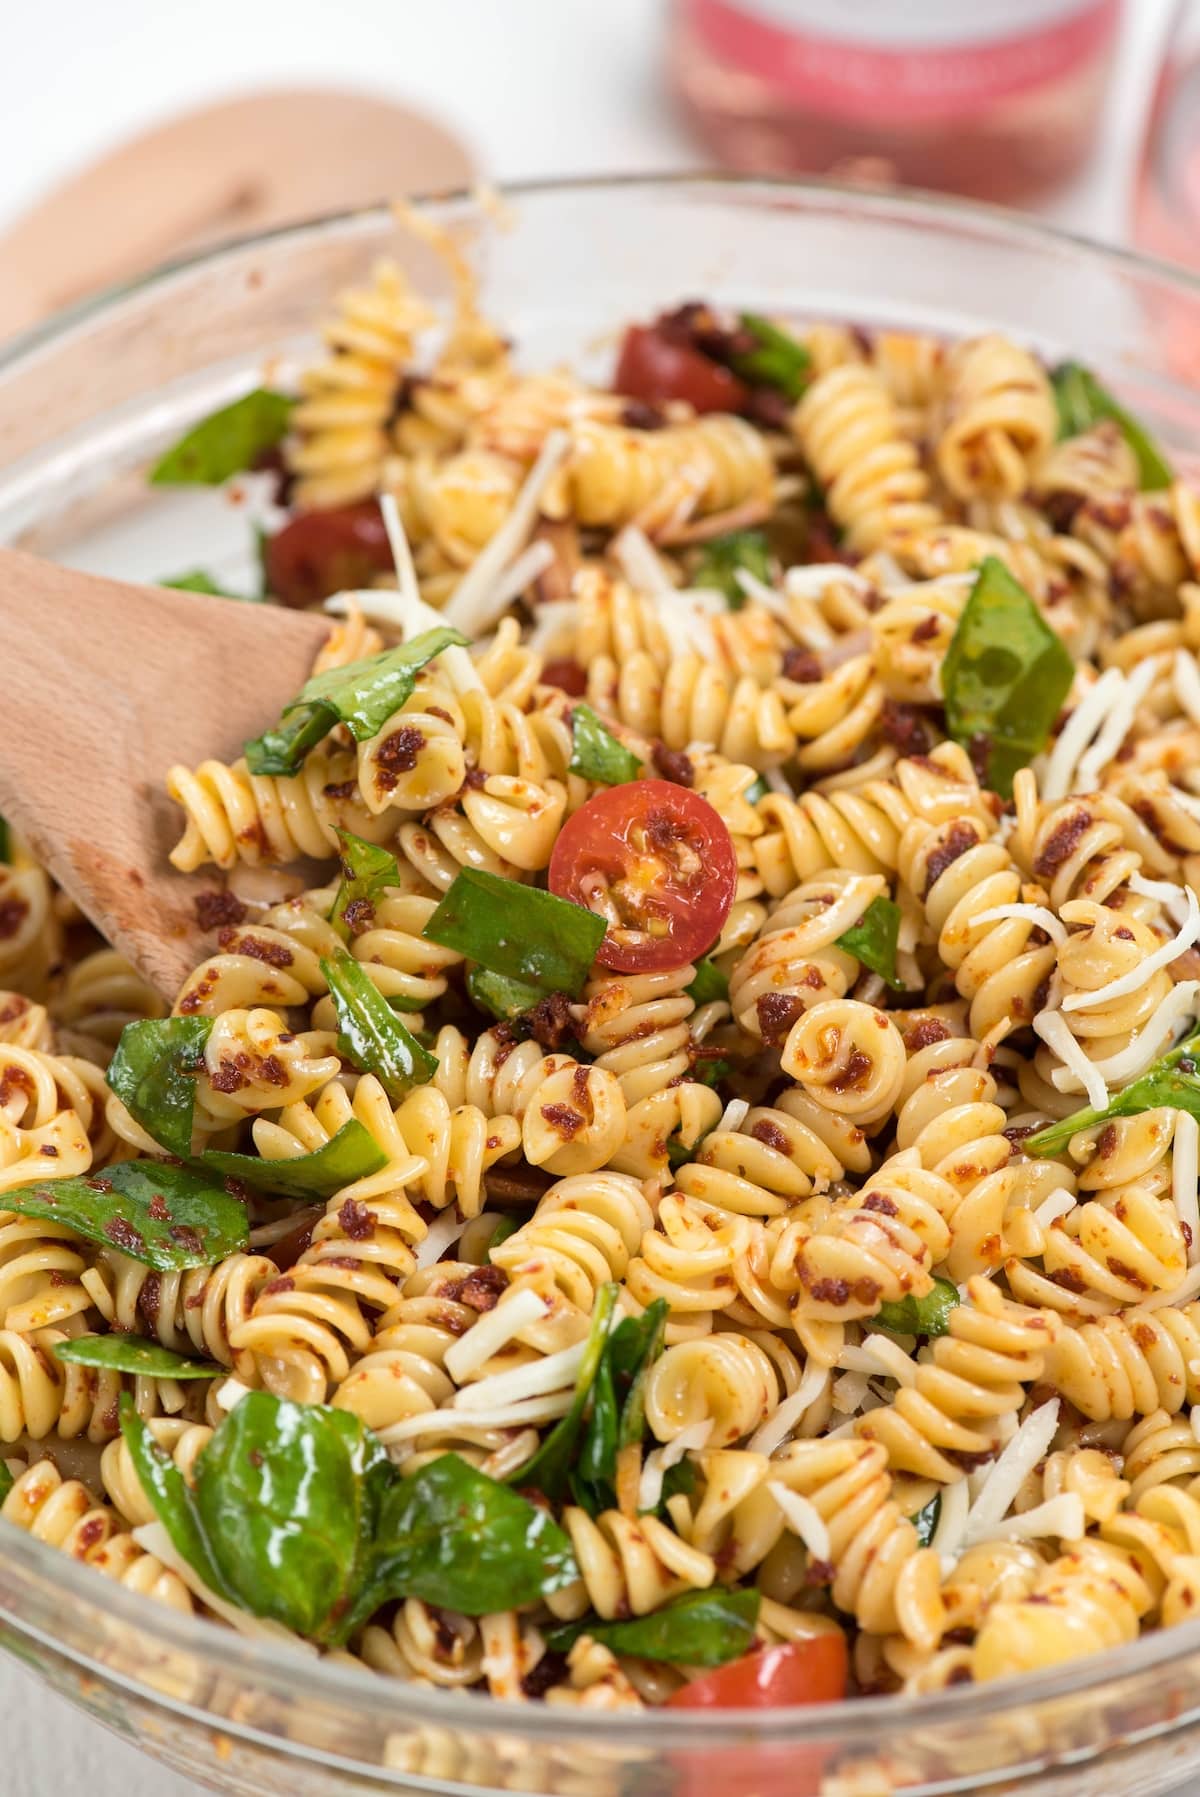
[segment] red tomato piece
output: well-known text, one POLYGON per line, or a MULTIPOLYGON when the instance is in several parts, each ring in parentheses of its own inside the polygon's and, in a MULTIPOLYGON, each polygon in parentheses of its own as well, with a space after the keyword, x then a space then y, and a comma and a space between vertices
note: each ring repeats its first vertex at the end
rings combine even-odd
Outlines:
POLYGON ((697 793, 664 780, 644 779, 617 785, 595 795, 570 818, 558 837, 548 870, 550 891, 609 918, 609 928, 596 957, 606 968, 625 973, 655 972, 684 966, 706 952, 716 940, 732 906, 737 880, 736 856, 728 830, 714 808, 697 793))
POLYGON ((806 1640, 767 1647, 700 1676, 683 1686, 669 1701, 673 1708, 734 1708, 779 1707, 841 1700, 845 1695, 848 1665, 844 1636, 830 1632, 806 1640))
POLYGON ((544 683, 558 688, 573 697, 583 697, 587 689, 586 672, 578 661, 573 658, 561 658, 546 662, 542 672, 542 679, 544 683))
MULTIPOLYGON (((846 1695, 847 1651, 843 1636, 831 1633, 803 1641, 765 1648, 702 1675, 684 1686, 670 1699, 668 1707, 684 1709, 779 1708, 840 1700, 846 1695)), ((770 1746, 710 1749, 672 1754, 676 1797, 768 1797, 819 1797, 826 1765, 834 1750, 833 1740, 797 1746, 770 1746)))
POLYGON ((655 326, 632 326, 626 330, 613 383, 617 393, 652 403, 675 399, 688 401, 698 413, 715 412, 736 413, 744 408, 750 396, 747 387, 736 375, 689 344, 676 341, 655 326))
POLYGON ((378 573, 389 571, 394 566, 386 531, 377 502, 373 499, 350 505, 299 513, 267 541, 264 554, 265 572, 270 593, 288 607, 300 609, 316 605, 335 592, 366 587, 378 573))

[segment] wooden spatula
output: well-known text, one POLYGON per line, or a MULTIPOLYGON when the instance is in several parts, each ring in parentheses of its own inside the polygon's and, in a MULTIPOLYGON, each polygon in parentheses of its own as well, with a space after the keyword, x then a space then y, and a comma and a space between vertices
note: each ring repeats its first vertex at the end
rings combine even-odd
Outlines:
POLYGON ((0 549, 0 615, 2 619, 3 727, 0 731, 0 811, 103 935, 132 961, 169 1000, 210 945, 195 924, 194 896, 220 882, 212 867, 187 877, 171 869, 166 856, 180 832, 182 813, 163 793, 164 774, 173 763, 236 758, 244 741, 272 725, 306 680, 331 624, 323 617, 165 589, 139 587, 67 569, 12 550, 0 549))

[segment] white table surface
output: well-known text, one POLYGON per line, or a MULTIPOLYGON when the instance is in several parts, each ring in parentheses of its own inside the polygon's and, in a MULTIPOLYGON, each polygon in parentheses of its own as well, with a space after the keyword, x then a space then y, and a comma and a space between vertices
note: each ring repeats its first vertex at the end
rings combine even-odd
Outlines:
MULTIPOLYGON (((7 153, 0 157, 0 227, 33 200, 43 188, 120 140, 186 106, 273 81, 356 84, 402 96, 447 118, 472 143, 484 168, 497 177, 698 167, 704 158, 677 126, 657 83, 657 49, 664 7, 654 0, 399 0, 208 0, 194 8, 176 0, 71 0, 21 5, 9 0, 5 10, 5 71, 10 94, 31 96, 19 112, 7 112, 7 153)), ((53 1797, 65 1790, 96 1797, 197 1797, 199 1787, 154 1765, 74 1711, 6 1659, 0 1665, 4 1797, 53 1797)), ((1072 228, 1115 240, 1123 236, 1128 177, 1170 0, 1127 0, 1126 41, 1101 143, 1087 173, 1045 211, 1072 228)))

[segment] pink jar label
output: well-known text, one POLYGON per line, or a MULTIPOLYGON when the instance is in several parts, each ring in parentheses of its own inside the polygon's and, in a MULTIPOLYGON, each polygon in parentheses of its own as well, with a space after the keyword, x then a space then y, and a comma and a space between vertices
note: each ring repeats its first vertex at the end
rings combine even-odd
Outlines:
POLYGON ((1063 77, 1103 50, 1119 24, 1120 0, 912 0, 734 0, 681 0, 684 16, 709 53, 731 68, 767 82, 797 106, 843 119, 885 124, 951 119, 1063 77))

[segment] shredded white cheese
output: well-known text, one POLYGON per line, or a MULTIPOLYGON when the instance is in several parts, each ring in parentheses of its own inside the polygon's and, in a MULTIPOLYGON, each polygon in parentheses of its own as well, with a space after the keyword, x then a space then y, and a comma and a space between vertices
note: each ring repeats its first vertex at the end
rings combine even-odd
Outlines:
POLYGON ((415 1252, 416 1268, 421 1269, 429 1268, 442 1258, 446 1251, 462 1234, 467 1226, 467 1219, 460 1217, 455 1207, 451 1207, 432 1221, 424 1237, 417 1246, 415 1252))
POLYGON ((669 588, 651 595, 650 599, 674 657, 700 656, 705 661, 719 661, 720 657, 711 624, 711 611, 706 602, 709 596, 698 592, 681 593, 669 588))
POLYGON ((1069 1542, 1081 1539, 1087 1529, 1082 1499, 1077 1493, 1062 1493, 1027 1511, 1007 1517, 971 1535, 968 1546, 985 1541, 1053 1536, 1069 1542))
POLYGON ((791 1431, 800 1421, 805 1411, 822 1395, 831 1379, 830 1369, 810 1361, 796 1390, 781 1402, 776 1410, 750 1438, 746 1445, 749 1451, 770 1455, 787 1438, 791 1431))
POLYGON ((863 596, 872 591, 871 582, 854 568, 839 562, 825 564, 813 563, 792 566, 784 573, 783 584, 788 593, 800 598, 819 600, 833 582, 848 586, 863 596))
POLYGON ((586 1352, 586 1344, 581 1342, 571 1347, 539 1358, 527 1365, 486 1377, 455 1393, 454 1407, 467 1411, 501 1406, 529 1397, 563 1390, 573 1385, 586 1352))
POLYGON ((1045 931, 1058 946, 1063 946, 1068 940, 1069 932, 1060 919, 1045 906, 1029 903, 1013 903, 994 907, 972 918, 972 926, 1015 918, 1024 918, 1045 931))
POLYGON ((1198 1179, 1200 1175, 1200 1125, 1190 1113, 1181 1110, 1176 1112, 1172 1151, 1172 1198, 1188 1243, 1188 1263, 1194 1266, 1200 1259, 1200 1198, 1198 1194, 1198 1179))
POLYGON ((566 432, 552 429, 543 441, 542 447, 505 520, 466 571, 446 604, 443 620, 473 638, 492 625, 505 607, 496 600, 502 574, 524 547, 536 520, 542 495, 570 450, 570 439, 566 432))
POLYGON ((913 1384, 916 1374, 916 1366, 898 1342, 881 1333, 872 1332, 860 1345, 848 1344, 842 1348, 837 1361, 839 1367, 873 1376, 889 1377, 904 1385, 913 1384))
MULTIPOLYGON (((345 617, 354 604, 370 622, 393 626, 399 630, 403 641, 407 641, 427 630, 445 627, 445 617, 417 595, 385 589, 364 589, 335 595, 326 601, 325 610, 332 615, 345 617)), ((471 689, 482 690, 483 683, 475 668, 468 650, 460 645, 452 645, 443 651, 438 659, 455 691, 461 693, 471 689)))
POLYGON ((657 595, 674 592, 674 588, 662 561, 649 539, 640 528, 629 524, 619 532, 610 545, 610 554, 633 589, 647 595, 657 595))
POLYGON ((1064 998, 1062 1007, 1065 1012, 1092 1008, 1125 996, 1142 988, 1157 970, 1172 961, 1200 938, 1200 905, 1192 886, 1184 887, 1188 906, 1188 918, 1175 935, 1127 973, 1090 992, 1073 992, 1064 998))
POLYGON ((556 559, 552 545, 543 539, 531 543, 510 565, 498 581, 494 596, 497 606, 506 607, 524 592, 556 559))
POLYGON ((1140 873, 1134 873, 1129 876, 1127 883, 1130 889, 1139 895, 1157 900, 1168 913, 1176 924, 1183 923, 1187 914, 1187 900, 1183 888, 1169 881, 1151 879, 1140 873))
POLYGON ((968 1546, 980 1539, 1006 1516, 1024 1481, 1046 1455, 1058 1425, 1060 1402, 1056 1397, 1034 1411, 1023 1421, 1012 1439, 986 1471, 988 1476, 980 1494, 973 1504, 968 1518, 965 1539, 968 1546))
POLYGON ((531 1323, 546 1316, 546 1303, 536 1292, 526 1289, 512 1294, 487 1313, 464 1335, 447 1350, 444 1357, 445 1369, 460 1386, 482 1365, 531 1323))
POLYGON ((192 1566, 175 1547, 164 1525, 158 1521, 137 1526, 132 1532, 133 1540, 172 1571, 217 1615, 244 1636, 294 1648, 301 1653, 316 1656, 317 1648, 277 1622, 253 1616, 220 1598, 200 1577, 192 1566))
POLYGON ((1066 797, 1071 790, 1077 764, 1086 747, 1108 714, 1123 685, 1123 677, 1118 669, 1113 668, 1106 671, 1083 695, 1076 704, 1066 725, 1058 737, 1044 768, 1040 771, 1038 784, 1040 796, 1046 801, 1057 801, 1066 797))
POLYGON ((796 793, 780 768, 765 769, 762 777, 769 790, 790 800, 794 800, 796 793))
POLYGON ((1048 1007, 1033 1018, 1033 1029, 1059 1058, 1080 1083, 1081 1089, 1087 1093, 1090 1105, 1096 1109, 1103 1109, 1109 1104, 1109 1094, 1103 1077, 1072 1035, 1065 1018, 1057 1011, 1048 1007))
POLYGON ((565 1415, 572 1402, 572 1391, 564 1391, 525 1399, 488 1409, 440 1408, 408 1416, 378 1431, 379 1440, 388 1448, 401 1445, 424 1434, 448 1430, 458 1436, 467 1438, 482 1430, 540 1425, 565 1415))
POLYGON ((410 547, 394 494, 386 493, 380 499, 380 508, 396 572, 399 592, 406 599, 421 602, 420 590, 410 547))
POLYGON ((970 1494, 966 1480, 960 1480, 942 1490, 937 1523, 929 1545, 940 1555, 944 1577, 951 1571, 961 1549, 965 1534, 970 1506, 970 1494))
POLYGON ((1172 681, 1175 695, 1182 709, 1195 725, 1200 726, 1200 672, 1194 655, 1181 647, 1176 650, 1172 670, 1172 681))
POLYGON ((811 1500, 791 1490, 779 1480, 771 1480, 766 1487, 778 1505, 788 1525, 802 1541, 814 1559, 826 1562, 830 1561, 831 1547, 828 1527, 811 1500))
POLYGON ((537 607, 533 622, 526 638, 526 643, 529 648, 545 655, 567 631, 572 630, 577 610, 577 602, 571 599, 546 601, 537 607))
POLYGON ((748 1101, 741 1099, 730 1099, 716 1127, 720 1131, 739 1131, 750 1109, 748 1101))
POLYGON ((1152 659, 1140 664, 1131 674, 1122 677, 1122 683, 1105 721, 1092 744, 1081 757, 1076 768, 1073 790, 1080 792, 1093 790, 1098 786, 1100 775, 1116 756, 1133 723, 1137 708, 1147 694, 1157 675, 1157 663, 1152 659))
POLYGON ((227 1412, 231 1411, 237 1403, 250 1394, 251 1388, 235 1377, 229 1376, 215 1391, 215 1400, 221 1409, 227 1412))
MULTIPOLYGON (((1120 1088, 1141 1075, 1175 1039, 1182 1023, 1194 1022, 1197 997, 1200 993, 1200 981, 1182 981, 1166 993, 1143 1029, 1133 1033, 1130 1041, 1113 1055, 1091 1064, 1108 1086, 1120 1088)), ((1078 1079, 1067 1069, 1055 1068, 1050 1076, 1057 1090, 1067 1092, 1080 1090, 1078 1079)))
POLYGON ((865 1371, 847 1371, 834 1381, 832 1389, 833 1407, 839 1414, 853 1416, 858 1413, 868 1395, 868 1379, 865 1371))
POLYGON ((638 1505, 640 1512, 655 1510, 660 1502, 665 1474, 670 1467, 680 1462, 688 1452, 703 1449, 712 1433, 712 1419, 703 1419, 685 1427, 669 1442, 650 1451, 646 1457, 639 1480, 638 1505))

